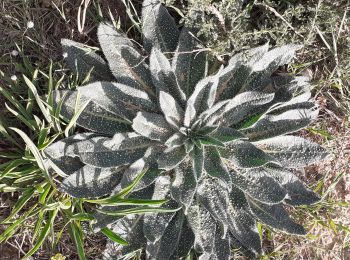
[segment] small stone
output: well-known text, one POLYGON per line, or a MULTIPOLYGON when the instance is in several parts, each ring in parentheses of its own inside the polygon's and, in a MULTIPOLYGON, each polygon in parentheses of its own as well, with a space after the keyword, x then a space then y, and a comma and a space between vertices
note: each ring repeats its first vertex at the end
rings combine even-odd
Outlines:
POLYGON ((32 21, 28 21, 27 24, 27 28, 30 29, 34 28, 34 22, 32 21))
POLYGON ((12 50, 11 55, 14 56, 18 56, 19 52, 16 50, 12 50))

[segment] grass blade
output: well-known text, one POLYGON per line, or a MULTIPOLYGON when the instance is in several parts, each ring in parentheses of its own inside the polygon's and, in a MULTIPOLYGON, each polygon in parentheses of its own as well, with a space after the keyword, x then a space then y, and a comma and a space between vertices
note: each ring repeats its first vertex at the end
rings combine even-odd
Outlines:
POLYGON ((36 101, 41 111, 44 116, 44 117, 49 124, 53 123, 52 122, 52 121, 49 111, 45 106, 43 101, 41 99, 34 84, 24 75, 23 76, 24 80, 27 85, 33 94, 36 101))
POLYGON ((142 171, 135 179, 131 184, 121 190, 115 197, 123 198, 125 196, 131 192, 131 191, 136 185, 144 175, 146 173, 148 169, 146 169, 142 171))
POLYGON ((3 232, 0 236, 0 243, 1 243, 13 235, 22 225, 32 213, 35 214, 38 210, 35 211, 37 204, 35 204, 28 210, 18 219, 3 232))
POLYGON ((90 102, 92 100, 88 99, 90 100, 86 101, 84 105, 79 108, 79 109, 74 115, 67 126, 66 127, 65 131, 64 132, 66 137, 70 136, 69 135, 69 131, 75 124, 81 114, 90 102))
POLYGON ((34 243, 35 240, 38 236, 42 226, 44 216, 45 212, 46 211, 40 211, 38 215, 38 218, 35 224, 33 233, 31 242, 34 243))
MULTIPOLYGON (((168 201, 166 200, 158 200, 138 199, 122 199, 117 197, 113 197, 111 198, 107 198, 106 200, 97 202, 99 204, 108 206, 125 205, 145 205, 143 206, 152 205, 161 205, 168 201)), ((94 203, 94 200, 86 200, 87 202, 94 203)))
POLYGON ((163 213, 171 212, 175 212, 182 208, 178 208, 174 209, 165 208, 147 207, 138 207, 136 208, 129 209, 114 211, 107 211, 99 209, 95 209, 99 212, 110 216, 123 216, 131 214, 135 214, 152 213, 162 212, 163 213))
POLYGON ((34 131, 35 131, 37 127, 37 123, 36 121, 31 119, 29 120, 27 119, 15 110, 13 109, 5 103, 5 106, 9 112, 11 112, 16 118, 22 122, 30 129, 34 131))
POLYGON ((0 117, 0 135, 1 135, 7 139, 5 140, 11 141, 11 143, 12 143, 16 146, 20 148, 21 148, 20 144, 8 133, 0 117))
POLYGON ((106 227, 101 229, 101 232, 105 235, 110 239, 115 242, 124 246, 127 246, 128 244, 128 242, 126 241, 118 235, 108 228, 106 227))
POLYGON ((11 127, 12 130, 19 134, 26 144, 32 153, 35 158, 37 163, 39 167, 42 171, 44 175, 53 187, 56 187, 50 175, 49 174, 44 162, 44 161, 39 151, 35 145, 32 141, 22 130, 15 128, 13 128, 11 127))
POLYGON ((95 219, 92 214, 86 213, 79 213, 75 214, 70 217, 70 221, 76 220, 81 221, 90 221, 95 219))
POLYGON ((6 223, 14 217, 24 206, 31 198, 33 195, 35 190, 34 188, 30 188, 23 192, 23 194, 18 200, 15 204, 9 216, 4 220, 0 223, 2 224, 6 223))
POLYGON ((0 175, 0 180, 4 178, 5 177, 15 169, 19 166, 27 163, 27 161, 22 159, 17 159, 10 161, 10 163, 9 164, 0 175))
POLYGON ((43 243, 48 235, 50 231, 50 229, 53 225, 54 220, 57 214, 58 210, 55 210, 51 212, 48 220, 40 234, 36 243, 30 250, 23 258, 24 259, 26 259, 36 252, 40 247, 43 243))
POLYGON ((83 240, 81 227, 77 225, 77 223, 73 221, 72 223, 71 221, 69 227, 72 234, 72 237, 75 243, 80 260, 85 260, 87 259, 85 254, 83 240))
POLYGON ((31 120, 31 116, 27 113, 26 109, 21 105, 19 101, 15 99, 13 94, 11 92, 0 86, 0 92, 8 101, 14 105, 19 112, 23 115, 25 119, 29 121, 31 120))

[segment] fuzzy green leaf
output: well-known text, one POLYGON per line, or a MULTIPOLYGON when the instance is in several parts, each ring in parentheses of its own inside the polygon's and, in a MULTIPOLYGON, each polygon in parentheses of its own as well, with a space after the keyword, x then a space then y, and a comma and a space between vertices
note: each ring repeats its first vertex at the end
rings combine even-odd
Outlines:
POLYGON ((205 147, 204 164, 204 168, 207 173, 211 176, 219 179, 226 183, 229 188, 231 185, 231 179, 230 174, 227 168, 223 162, 222 161, 220 155, 218 151, 215 147, 211 146, 207 146, 209 147, 205 147))
POLYGON ((218 126, 218 125, 223 123, 224 115, 227 105, 229 102, 229 100, 224 100, 226 101, 221 101, 216 103, 210 108, 206 110, 198 116, 198 120, 194 123, 194 125, 199 124, 197 125, 214 126, 218 126))
POLYGON ((196 118, 200 114, 213 106, 215 99, 216 90, 218 85, 218 79, 214 77, 208 77, 198 82, 192 95, 188 98, 185 112, 184 125, 187 127, 191 126, 194 122, 196 118))
MULTIPOLYGON (((214 247, 209 257, 209 259, 224 260, 229 260, 230 258, 231 252, 230 239, 222 236, 221 232, 217 226, 216 230, 214 242, 214 247)), ((201 259, 206 259, 205 256, 201 257, 201 259)))
MULTIPOLYGON (((171 219, 175 216, 176 212, 170 212, 166 213, 146 213, 144 217, 144 225, 143 230, 146 237, 148 241, 154 242, 162 237, 171 219)), ((167 176, 160 176, 156 181, 155 189, 152 198, 154 200, 164 199, 168 198, 170 191, 170 178, 167 176)), ((170 201, 162 206, 168 208, 173 208, 177 207, 177 203, 174 201, 170 201)))
POLYGON ((196 146, 195 146, 192 151, 191 155, 193 164, 193 168, 195 175, 194 175, 197 181, 201 178, 203 174, 204 164, 204 150, 203 148, 199 148, 196 146))
POLYGON ((181 105, 185 105, 184 104, 186 98, 185 94, 179 86, 177 81, 173 70, 168 59, 159 49, 153 48, 150 57, 150 68, 153 82, 156 87, 158 92, 162 91, 172 95, 177 102, 181 105))
POLYGON ((134 133, 120 133, 113 135, 113 138, 103 137, 94 137, 88 140, 77 142, 68 146, 66 152, 66 156, 78 156, 83 163, 97 167, 114 167, 132 163, 142 157, 145 153, 147 147, 154 143, 150 140, 134 133))
POLYGON ((196 249, 200 249, 202 251, 210 253, 213 251, 214 244, 212 239, 211 239, 213 235, 216 231, 216 225, 215 221, 209 212, 203 207, 197 203, 191 206, 188 210, 188 220, 195 235, 195 245, 196 249))
POLYGON ((101 23, 98 28, 98 36, 100 44, 108 62, 111 70, 114 76, 118 82, 140 90, 143 90, 151 96, 155 96, 155 89, 152 82, 148 66, 145 62, 145 58, 136 50, 134 45, 131 40, 124 35, 118 32, 109 24, 101 23))
POLYGON ((96 103, 100 106, 113 113, 119 116, 128 120, 132 120, 135 116, 138 111, 157 112, 158 108, 151 100, 146 92, 122 84, 109 82, 95 82, 78 88, 78 91, 83 98, 90 99, 96 103))
POLYGON ((159 96, 159 100, 160 106, 165 118, 169 124, 176 128, 180 128, 182 124, 182 120, 184 116, 184 112, 180 105, 177 102, 171 95, 165 92, 161 91, 160 90, 159 96))
POLYGON ((198 137, 200 138, 198 139, 201 144, 205 146, 210 146, 225 147, 225 144, 214 138, 210 136, 200 136, 202 137, 198 137))
POLYGON ((236 96, 228 102, 225 109, 225 113, 223 117, 223 124, 229 126, 237 124, 257 112, 257 109, 261 109, 263 105, 267 104, 275 98, 273 93, 271 94, 259 92, 251 91, 253 92, 245 92, 240 94, 236 96))
POLYGON ((97 54, 95 52, 92 48, 80 43, 67 39, 62 39, 61 43, 65 58, 68 66, 73 72, 78 72, 79 77, 84 78, 91 70, 91 74, 95 80, 112 80, 113 78, 111 74, 108 66, 106 62, 97 54))
POLYGON ((176 247, 177 245, 175 252, 172 254, 171 259, 183 259, 188 256, 192 248, 192 246, 194 242, 194 235, 190 227, 187 219, 185 215, 184 218, 183 224, 181 228, 181 233, 180 235, 175 242, 176 242, 176 247))
POLYGON ((132 126, 135 131, 141 135, 153 140, 158 141, 165 142, 173 133, 170 128, 169 124, 167 122, 164 117, 158 114, 145 112, 139 112, 135 118, 134 118, 132 126))
MULTIPOLYGON (((297 131, 309 125, 312 120, 316 118, 318 114, 318 110, 312 107, 310 108, 301 108, 282 111, 282 108, 277 111, 271 111, 271 113, 266 114, 263 116, 254 124, 250 127, 240 131, 251 140, 254 141, 265 139, 297 131)), ((308 103, 304 103, 304 106, 309 104, 308 103)))
POLYGON ((300 49, 302 47, 299 45, 290 44, 275 48, 265 53, 263 57, 256 62, 253 66, 253 72, 246 81, 243 90, 248 91, 261 90, 264 81, 274 72, 278 69, 278 67, 286 64, 290 62, 295 55, 296 50, 300 49))
POLYGON ((165 143, 165 145, 170 148, 173 148, 178 147, 184 145, 188 138, 185 135, 181 133, 174 133, 165 143))
POLYGON ((309 78, 304 76, 284 75, 280 75, 276 76, 273 76, 266 80, 265 86, 263 88, 265 92, 271 89, 275 89, 275 102, 286 102, 291 99, 297 94, 301 93, 310 92, 310 87, 309 78))
POLYGON ((298 90, 296 92, 292 92, 293 96, 286 101, 280 103, 272 109, 269 113, 276 114, 277 114, 293 109, 309 109, 317 106, 311 96, 311 92, 309 89, 304 91, 298 90))
POLYGON ((159 0, 144 0, 142 7, 142 27, 144 47, 149 53, 154 46, 159 49, 163 52, 173 52, 176 48, 178 40, 179 34, 177 27, 174 20, 170 15, 165 7, 161 4, 159 0))
POLYGON ((249 50, 243 51, 235 55, 230 59, 227 67, 217 73, 217 77, 220 78, 218 90, 217 95, 217 100, 232 99, 242 88, 249 77, 253 70, 253 65, 261 59, 265 54, 268 50, 268 44, 266 44, 249 50))
POLYGON ((179 211, 171 220, 164 231, 164 232, 160 239, 153 242, 148 241, 146 251, 148 258, 153 259, 179 259, 182 257, 187 256, 192 246, 194 240, 194 236, 192 231, 189 227, 185 216, 183 212, 179 211))
MULTIPOLYGON (((101 133, 102 134, 112 135, 119 131, 124 132, 132 129, 131 128, 130 123, 126 121, 120 117, 116 114, 108 111, 99 105, 94 102, 89 102, 86 108, 82 112, 78 118, 76 124, 88 130, 101 133)), ((80 106, 84 104, 85 98, 81 97, 77 100, 78 96, 78 91, 62 90, 57 90, 53 92, 53 98, 56 109, 59 109, 60 114, 67 120, 72 119, 74 115, 78 110, 80 106)))
POLYGON ((223 143, 225 143, 233 141, 239 139, 246 139, 244 135, 238 131, 232 128, 228 127, 217 127, 216 130, 211 133, 210 134, 211 137, 223 143))
POLYGON ((209 212, 202 207, 198 205, 193 205, 189 210, 188 215, 188 219, 191 225, 191 227, 195 235, 195 249, 204 253, 198 259, 229 259, 230 253, 230 242, 228 238, 223 236, 220 231, 219 227, 211 216, 209 212))
POLYGON ((178 165, 175 169, 175 177, 172 183, 171 188, 171 196, 178 202, 184 206, 185 214, 191 205, 194 198, 195 192, 196 192, 197 182, 194 169, 190 157, 178 165))
POLYGON ((174 70, 178 84, 180 85, 187 97, 191 95, 197 83, 205 76, 206 68, 206 53, 200 49, 197 41, 194 36, 190 33, 188 29, 184 28, 181 31, 179 38, 179 42, 172 62, 172 66, 174 70))
POLYGON ((237 207, 230 203, 228 190, 219 180, 210 178, 204 180, 198 188, 198 195, 200 203, 209 211, 212 216, 223 224, 225 233, 226 233, 227 227, 236 239, 237 239, 249 249, 257 253, 261 253, 261 245, 255 222, 248 212, 246 212, 243 208, 237 207))
POLYGON ((187 154, 184 146, 178 146, 180 147, 170 148, 166 149, 159 157, 158 162, 158 167, 161 169, 167 170, 167 171, 172 169, 176 167, 179 164, 186 158, 187 154))
POLYGON ((74 197, 81 198, 97 198, 106 195, 110 194, 114 188, 120 181, 123 175, 122 174, 121 169, 115 168, 96 168, 89 165, 86 165, 76 172, 70 175, 62 182, 61 189, 65 192, 74 197))
POLYGON ((267 173, 278 181, 286 190, 288 194, 285 200, 288 204, 295 206, 304 205, 310 205, 315 203, 320 200, 320 196, 315 193, 311 190, 305 187, 305 184, 298 179, 292 172, 286 169, 280 167, 272 166, 264 166, 267 173))
POLYGON ((292 220, 289 216, 287 211, 283 208, 282 204, 278 204, 270 205, 259 202, 252 199, 248 199, 249 204, 252 211, 254 215, 264 223, 272 227, 292 234, 305 235, 306 233, 303 227, 292 220))
POLYGON ((285 45, 280 47, 275 48, 265 53, 263 57, 257 61, 254 65, 254 71, 269 71, 273 72, 277 70, 279 66, 289 63, 291 60, 295 55, 295 51, 301 48, 303 46, 298 45, 290 44, 289 45, 285 45))
POLYGON ((271 177, 265 172, 263 168, 253 168, 255 169, 240 170, 236 172, 231 170, 231 175, 232 183, 243 191, 248 194, 255 199, 267 203, 278 203, 282 201, 286 198, 287 193, 285 189, 272 177, 271 177))
POLYGON ((68 146, 77 142, 87 140, 89 139, 97 136, 97 134, 93 133, 80 133, 82 134, 77 134, 60 140, 48 146, 45 150, 45 154, 51 158, 55 158, 56 159, 65 156, 67 156, 67 148, 68 146))
POLYGON ((263 151, 259 149, 252 144, 246 141, 235 141, 226 144, 226 148, 221 148, 220 151, 221 156, 227 159, 234 164, 237 168, 252 168, 259 167, 271 162, 277 162, 277 160, 263 151))
POLYGON ((265 152, 269 155, 272 156, 280 162, 282 166, 296 168, 303 167, 310 164, 317 162, 324 159, 328 154, 324 148, 315 143, 309 141, 300 137, 294 136, 281 136, 255 142, 254 144, 265 152))

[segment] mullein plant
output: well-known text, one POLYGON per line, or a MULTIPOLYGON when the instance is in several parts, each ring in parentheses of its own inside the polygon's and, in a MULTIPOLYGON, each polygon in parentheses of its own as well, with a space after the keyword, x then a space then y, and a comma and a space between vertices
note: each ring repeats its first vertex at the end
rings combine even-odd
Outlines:
POLYGON ((100 204, 95 215, 94 229, 99 230, 107 225, 122 236, 130 244, 114 246, 110 244, 106 254, 106 259, 119 258, 133 252, 146 252, 146 259, 178 259, 185 258, 191 253, 200 259, 230 259, 231 248, 239 248, 250 256, 257 255, 263 252, 257 226, 257 221, 287 233, 305 235, 305 229, 289 217, 284 205, 296 206, 313 204, 319 200, 319 196, 309 189, 293 174, 294 170, 324 159, 327 155, 326 150, 317 144, 291 134, 307 126, 318 114, 318 109, 311 97, 308 79, 304 77, 274 74, 278 67, 291 61, 300 46, 288 45, 269 50, 268 44, 236 54, 229 60, 228 64, 209 74, 207 53, 187 27, 180 30, 167 10, 159 1, 145 0, 143 4, 142 17, 143 49, 109 24, 103 23, 98 26, 98 37, 104 58, 84 45, 64 39, 62 43, 68 66, 82 75, 89 73, 93 81, 74 90, 56 90, 53 97, 63 117, 69 119, 78 115, 75 122, 86 131, 55 142, 44 151, 52 166, 67 175, 60 188, 70 195, 100 204), (154 208, 154 212, 147 212, 141 207, 130 209, 133 201, 149 200, 164 201, 162 208, 154 208), (121 197, 131 202, 116 206, 112 203, 121 197), (123 210, 136 213, 126 217, 122 215, 123 210), (126 196, 125 189, 132 186, 132 191, 126 196))

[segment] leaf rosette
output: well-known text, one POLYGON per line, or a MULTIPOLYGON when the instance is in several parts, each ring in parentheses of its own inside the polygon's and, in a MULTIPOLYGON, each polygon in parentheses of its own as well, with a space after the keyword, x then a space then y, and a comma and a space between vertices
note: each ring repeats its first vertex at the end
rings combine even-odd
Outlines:
POLYGON ((144 247, 149 259, 175 259, 186 257, 190 250, 195 250, 200 259, 229 259, 231 247, 239 247, 247 254, 261 254, 261 244, 257 228, 257 221, 288 233, 302 235, 306 233, 303 227, 292 220, 284 208, 285 203, 293 206, 314 203, 320 199, 293 174, 293 170, 326 158, 327 150, 312 142, 291 134, 309 124, 318 114, 318 109, 311 97, 308 78, 274 74, 278 67, 291 61, 300 46, 288 45, 269 50, 268 44, 234 55, 227 64, 209 76, 207 54, 187 27, 179 30, 164 6, 157 1, 146 0, 143 5, 142 22, 144 49, 139 49, 131 40, 108 24, 102 23, 98 29, 98 35, 104 58, 85 46, 69 40, 62 40, 63 48, 67 55, 67 64, 82 74, 89 72, 94 81, 75 90, 56 90, 53 96, 62 116, 69 120, 82 107, 76 123, 89 132, 74 135, 54 143, 46 149, 46 155, 57 168, 67 175, 60 187, 71 196, 87 199, 95 199, 116 194, 132 184, 142 171, 143 175, 127 198, 162 200, 168 200, 163 207, 171 209, 182 208, 177 211, 149 213, 126 217, 116 214, 116 207, 111 204, 103 206, 96 215, 96 230, 114 222, 114 230, 119 233, 129 242, 128 246, 109 247, 107 258, 118 257, 144 247))

